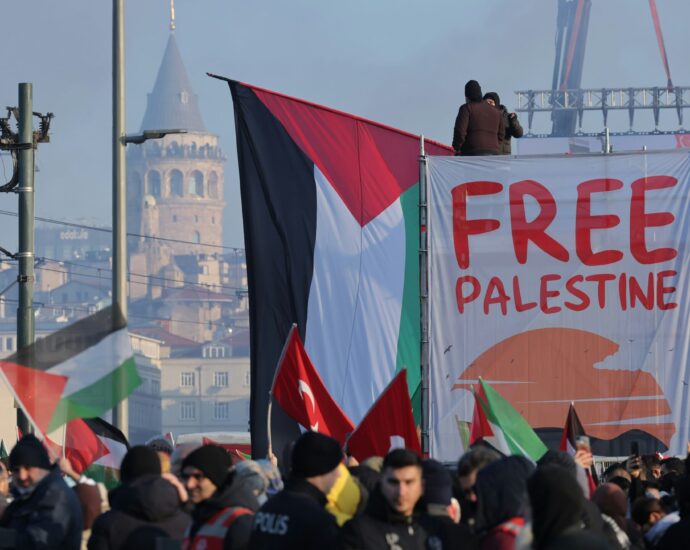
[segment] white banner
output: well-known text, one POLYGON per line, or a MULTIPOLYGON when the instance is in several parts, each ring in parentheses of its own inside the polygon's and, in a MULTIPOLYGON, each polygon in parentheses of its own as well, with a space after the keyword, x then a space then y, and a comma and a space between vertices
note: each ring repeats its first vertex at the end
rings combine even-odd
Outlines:
POLYGON ((630 441, 639 439, 646 447, 683 454, 690 435, 689 372, 688 362, 690 310, 687 237, 690 227, 690 157, 687 150, 678 152, 538 158, 484 157, 430 157, 428 165, 430 266, 431 396, 432 456, 442 460, 456 460, 461 450, 461 423, 471 420, 473 405, 471 390, 481 376, 515 406, 534 428, 562 428, 572 401, 588 434, 602 447, 626 455, 630 441))

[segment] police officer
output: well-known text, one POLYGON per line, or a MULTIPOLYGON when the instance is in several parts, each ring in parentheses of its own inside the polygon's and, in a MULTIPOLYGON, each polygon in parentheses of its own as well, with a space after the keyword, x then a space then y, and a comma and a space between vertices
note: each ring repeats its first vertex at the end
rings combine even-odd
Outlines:
POLYGON ((338 466, 344 457, 339 443, 333 438, 314 432, 306 432, 296 441, 292 454, 292 470, 283 490, 267 501, 256 514, 253 531, 250 542, 250 548, 255 550, 270 549, 328 549, 337 546, 338 529, 334 517, 325 510, 327 494, 339 476, 338 466))

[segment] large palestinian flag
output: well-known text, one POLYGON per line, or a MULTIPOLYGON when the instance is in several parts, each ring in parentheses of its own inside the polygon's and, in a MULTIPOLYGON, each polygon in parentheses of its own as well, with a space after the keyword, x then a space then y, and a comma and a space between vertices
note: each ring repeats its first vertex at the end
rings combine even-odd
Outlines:
POLYGON ((32 422, 44 435, 75 418, 89 418, 102 415, 130 394, 141 382, 134 359, 125 320, 117 308, 110 306, 53 333, 20 350, 0 363, 0 367, 14 395, 32 422))
MULTIPOLYGON (((252 86, 229 81, 234 105, 249 283, 251 334, 252 383, 251 419, 253 452, 258 456, 266 451, 266 419, 269 391, 282 346, 293 323, 297 323, 307 351, 331 395, 356 425, 398 370, 408 366, 408 385, 414 403, 419 403, 419 191, 418 187, 420 138, 374 122, 252 86)), ((273 422, 274 446, 280 448, 279 437, 290 438, 298 433, 296 424, 274 409, 273 422)), ((451 154, 450 148, 429 142, 425 143, 428 154, 451 154)))

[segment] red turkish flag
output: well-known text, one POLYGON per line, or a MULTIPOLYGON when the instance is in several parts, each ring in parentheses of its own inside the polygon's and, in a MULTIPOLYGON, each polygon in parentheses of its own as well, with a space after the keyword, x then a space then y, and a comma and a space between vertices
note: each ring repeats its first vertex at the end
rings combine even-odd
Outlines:
POLYGON ((331 436, 343 444, 348 434, 353 431, 354 425, 331 396, 308 356, 302 342, 295 324, 290 331, 277 368, 271 392, 276 401, 289 416, 307 429, 331 436))
POLYGON ((421 455, 421 448, 412 411, 412 407, 407 384, 406 372, 404 368, 395 377, 372 406, 349 439, 347 445, 350 454, 360 462, 371 456, 384 456, 391 450, 395 448, 408 448, 421 455))

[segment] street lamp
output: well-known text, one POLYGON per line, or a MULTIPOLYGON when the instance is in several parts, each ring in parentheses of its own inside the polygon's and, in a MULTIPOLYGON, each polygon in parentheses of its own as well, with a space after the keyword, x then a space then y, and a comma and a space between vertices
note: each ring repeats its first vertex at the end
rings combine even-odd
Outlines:
MULTIPOLYGON (((128 317, 126 280, 127 276, 126 199, 126 143, 142 144, 149 139, 157 139, 169 134, 178 133, 186 133, 186 130, 148 130, 139 135, 125 135, 125 67, 124 0, 113 0, 112 71, 112 107, 113 123, 112 146, 112 219, 113 234, 112 283, 112 305, 119 309, 126 323, 128 317)), ((125 400, 115 406, 113 410, 113 422, 127 437, 128 427, 127 401, 125 400)))

